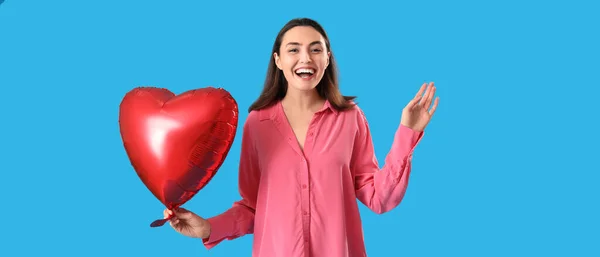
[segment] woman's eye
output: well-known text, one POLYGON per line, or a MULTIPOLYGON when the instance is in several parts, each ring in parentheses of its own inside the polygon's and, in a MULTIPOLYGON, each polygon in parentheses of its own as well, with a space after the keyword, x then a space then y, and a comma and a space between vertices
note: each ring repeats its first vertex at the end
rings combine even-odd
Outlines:
MULTIPOLYGON (((298 49, 289 49, 288 52, 293 53, 298 52, 298 49)), ((313 49, 312 51, 318 53, 323 51, 320 49, 313 49)))

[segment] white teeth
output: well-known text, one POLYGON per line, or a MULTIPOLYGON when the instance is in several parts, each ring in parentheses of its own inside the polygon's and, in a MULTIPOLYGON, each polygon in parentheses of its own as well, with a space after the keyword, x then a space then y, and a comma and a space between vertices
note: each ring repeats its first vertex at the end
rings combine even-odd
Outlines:
POLYGON ((299 69, 295 71, 297 72, 295 73, 300 74, 304 73, 313 74, 314 72, 314 70, 312 69, 299 69))

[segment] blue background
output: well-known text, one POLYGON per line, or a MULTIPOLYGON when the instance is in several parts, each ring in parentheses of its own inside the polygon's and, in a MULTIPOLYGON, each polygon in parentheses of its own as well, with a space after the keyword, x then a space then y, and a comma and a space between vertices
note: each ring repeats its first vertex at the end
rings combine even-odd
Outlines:
MULTIPOLYGON (((149 228, 150 221, 162 217, 163 208, 135 175, 122 146, 118 125, 118 106, 125 93, 136 86, 149 85, 168 88, 177 93, 210 85, 226 88, 238 101, 241 111, 240 124, 245 121, 249 104, 259 95, 274 39, 280 28, 292 17, 312 17, 321 23, 329 33, 340 68, 343 94, 356 95, 369 120, 378 159, 383 164, 403 108, 424 81, 434 81, 438 87, 439 108, 414 156, 413 174, 403 204, 389 213, 377 216, 361 205, 368 256, 600 256, 598 119, 599 73, 598 5, 588 1, 434 1, 363 2, 165 1, 24 1, 8 0, 0 5, 0 147, 0 221, 0 256, 233 256, 250 256, 252 235, 223 243, 208 252, 199 241, 181 236, 168 227, 149 228)), ((212 183, 184 206, 206 217, 221 213, 237 199, 237 171, 241 134, 239 130, 232 151, 212 183)))

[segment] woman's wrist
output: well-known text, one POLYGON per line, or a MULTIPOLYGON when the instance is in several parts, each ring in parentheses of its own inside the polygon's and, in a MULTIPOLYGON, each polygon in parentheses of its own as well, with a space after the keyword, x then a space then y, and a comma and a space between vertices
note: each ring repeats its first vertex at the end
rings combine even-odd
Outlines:
POLYGON ((209 221, 205 220, 204 219, 204 224, 203 224, 200 238, 203 239, 208 239, 210 238, 211 230, 211 225, 209 221))

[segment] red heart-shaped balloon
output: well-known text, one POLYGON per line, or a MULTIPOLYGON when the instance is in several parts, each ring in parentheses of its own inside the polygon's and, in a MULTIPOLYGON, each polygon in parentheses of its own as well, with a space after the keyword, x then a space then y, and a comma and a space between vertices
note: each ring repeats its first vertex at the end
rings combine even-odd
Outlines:
MULTIPOLYGON (((134 169, 141 180, 157 199, 161 201, 168 209, 176 209, 190 199, 210 181, 224 161, 234 140, 238 122, 238 106, 233 97, 224 89, 209 87, 187 91, 177 96, 166 89, 151 87, 138 87, 127 93, 120 104, 119 123, 124 147, 134 169)), ((169 218, 153 222, 152 226, 162 226, 169 218)))

